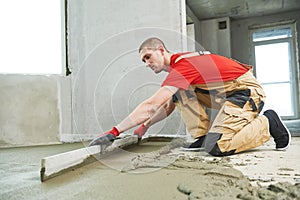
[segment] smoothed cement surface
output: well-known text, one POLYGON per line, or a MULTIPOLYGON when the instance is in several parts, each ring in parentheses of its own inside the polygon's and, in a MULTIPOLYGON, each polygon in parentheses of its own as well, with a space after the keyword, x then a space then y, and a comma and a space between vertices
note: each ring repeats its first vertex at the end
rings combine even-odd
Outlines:
POLYGON ((265 145, 253 151, 223 158, 212 157, 203 152, 184 152, 177 148, 170 151, 165 151, 166 142, 148 142, 141 145, 118 151, 112 155, 102 156, 102 160, 71 171, 42 183, 39 176, 41 158, 84 147, 84 144, 70 144, 22 148, 0 149, 0 183, 1 187, 0 194, 0 199, 103 199, 107 200, 128 199, 132 200, 137 199, 232 199, 300 199, 300 185, 295 183, 300 173, 299 164, 299 158, 300 142, 299 138, 293 138, 292 146, 285 152, 273 151, 272 143, 265 145), (286 183, 270 182, 269 186, 254 186, 248 178, 252 173, 263 174, 267 177, 280 176, 276 171, 286 171, 280 175, 288 178, 286 183), (131 167, 133 162, 144 163, 136 169, 131 167), (240 167, 242 172, 232 167, 240 167), (270 172, 266 172, 264 168, 268 168, 270 172))

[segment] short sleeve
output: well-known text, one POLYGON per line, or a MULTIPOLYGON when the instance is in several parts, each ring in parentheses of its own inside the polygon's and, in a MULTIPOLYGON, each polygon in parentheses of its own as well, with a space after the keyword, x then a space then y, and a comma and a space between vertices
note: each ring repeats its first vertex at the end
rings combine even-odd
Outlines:
POLYGON ((175 69, 172 69, 169 73, 168 75, 162 84, 162 86, 173 86, 182 89, 187 90, 190 84, 190 82, 179 72, 175 69))

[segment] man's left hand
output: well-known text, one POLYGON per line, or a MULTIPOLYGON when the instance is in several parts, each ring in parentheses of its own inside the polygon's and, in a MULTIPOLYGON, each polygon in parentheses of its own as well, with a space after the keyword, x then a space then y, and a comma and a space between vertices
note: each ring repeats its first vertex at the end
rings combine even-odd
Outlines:
POLYGON ((112 130, 111 128, 111 130, 99 135, 100 136, 98 136, 93 140, 89 143, 89 146, 98 145, 103 145, 108 146, 112 144, 115 139, 120 133, 114 126, 112 130))

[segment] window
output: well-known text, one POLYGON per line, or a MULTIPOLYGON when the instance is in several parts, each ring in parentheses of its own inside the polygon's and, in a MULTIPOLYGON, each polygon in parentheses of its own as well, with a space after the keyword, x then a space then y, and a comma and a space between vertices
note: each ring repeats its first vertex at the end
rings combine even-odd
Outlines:
POLYGON ((266 107, 276 110, 280 116, 286 119, 296 118, 298 111, 297 105, 298 99, 296 81, 295 68, 294 31, 294 26, 291 24, 289 25, 256 29, 252 31, 252 41, 255 60, 254 59, 255 67, 255 73, 258 80, 262 85, 266 93, 267 97, 266 107))
POLYGON ((62 16, 61 7, 62 1, 58 0, 7 0, 0 2, 0 23, 1 25, 0 50, 1 57, 0 62, 0 73, 35 74, 61 74, 63 66, 62 61, 63 50, 62 47, 62 16))

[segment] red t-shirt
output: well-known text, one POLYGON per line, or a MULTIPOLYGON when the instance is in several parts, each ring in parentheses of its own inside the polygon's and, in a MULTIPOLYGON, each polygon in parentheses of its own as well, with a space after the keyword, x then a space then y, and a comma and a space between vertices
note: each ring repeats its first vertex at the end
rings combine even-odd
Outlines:
POLYGON ((211 54, 202 55, 185 58, 180 59, 176 64, 175 61, 182 53, 180 54, 175 54, 171 56, 170 67, 169 73, 166 78, 162 84, 162 86, 172 86, 186 90, 187 90, 189 85, 202 84, 220 82, 228 81, 233 80, 246 73, 249 69, 234 61, 230 59, 219 55, 211 54))

